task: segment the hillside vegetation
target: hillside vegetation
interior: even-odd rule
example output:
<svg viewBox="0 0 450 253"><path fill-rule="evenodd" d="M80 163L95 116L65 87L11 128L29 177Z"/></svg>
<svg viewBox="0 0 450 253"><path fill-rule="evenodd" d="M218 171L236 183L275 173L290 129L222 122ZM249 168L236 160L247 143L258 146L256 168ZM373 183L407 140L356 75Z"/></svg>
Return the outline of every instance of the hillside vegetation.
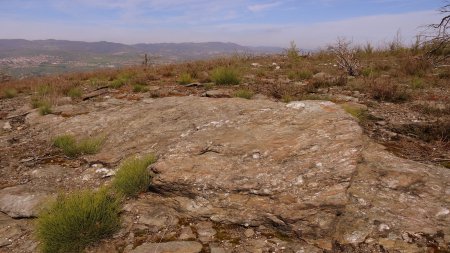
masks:
<svg viewBox="0 0 450 253"><path fill-rule="evenodd" d="M111 69L88 72L7 81L1 84L0 93L4 100L2 111L7 111L7 104L24 99L43 114L52 113L52 109L68 99L75 104L87 99L99 99L103 96L113 96L117 98L136 100L148 94L152 97L199 95L212 96L219 90L218 96L236 96L250 99L263 97L284 102L299 100L328 100L345 105L348 111L357 118L368 135L401 156L416 160L442 164L448 166L450 157L448 153L450 128L450 68L445 63L435 64L422 56L425 49L418 47L405 47L400 44L390 43L386 49L375 49L369 44L363 47L352 48L350 44L341 41L331 51L326 50L303 56L294 44L283 55L257 56L242 54L209 60L201 60L184 63L153 66L137 66L119 69ZM342 61L346 56L358 71L352 72Z"/></svg>

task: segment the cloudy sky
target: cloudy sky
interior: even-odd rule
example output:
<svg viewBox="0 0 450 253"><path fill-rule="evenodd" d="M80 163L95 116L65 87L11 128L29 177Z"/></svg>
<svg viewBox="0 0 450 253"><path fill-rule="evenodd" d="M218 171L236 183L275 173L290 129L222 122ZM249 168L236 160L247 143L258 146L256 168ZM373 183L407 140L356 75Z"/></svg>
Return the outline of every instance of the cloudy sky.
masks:
<svg viewBox="0 0 450 253"><path fill-rule="evenodd" d="M437 9L445 4L445 0L0 0L0 39L12 38L35 39L59 39L93 41L109 41L129 44L138 43L171 42L197 42L214 41L233 42L245 45L259 45L287 47L293 39L300 48L311 49L325 46L340 37L345 37L359 43L370 41L378 46L393 39L398 30L405 43L409 43L416 34L423 30L423 25L437 22L439 18Z"/></svg>

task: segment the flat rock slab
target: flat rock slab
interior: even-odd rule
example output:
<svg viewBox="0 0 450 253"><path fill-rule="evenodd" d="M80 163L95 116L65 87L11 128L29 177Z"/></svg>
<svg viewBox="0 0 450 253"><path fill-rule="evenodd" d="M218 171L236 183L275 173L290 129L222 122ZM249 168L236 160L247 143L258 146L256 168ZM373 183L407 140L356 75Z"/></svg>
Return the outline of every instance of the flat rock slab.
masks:
<svg viewBox="0 0 450 253"><path fill-rule="evenodd" d="M158 162L151 168L156 174L153 181L154 194L142 200L151 202L153 198L181 214L170 214L176 217L207 218L218 223L273 227L323 249L332 250L334 240L343 244L381 244L388 249L408 251L415 247L419 252L429 247L445 247L450 240L450 171L442 168L404 160L390 154L365 138L357 122L338 105L325 101L303 101L286 104L262 100L249 100L234 98L170 97L129 102L108 100L88 105L89 113L68 118L45 116L32 125L38 129L42 139L68 132L81 137L107 134L106 142L101 152L85 159L113 164L130 155L152 153L159 154ZM161 220L144 219L140 222L154 225ZM423 238L435 238L425 243Z"/></svg>
<svg viewBox="0 0 450 253"><path fill-rule="evenodd" d="M192 241L171 241L173 242L159 243L146 243L139 246L134 249L129 253L150 253L148 252L155 253L199 253L202 249L202 244Z"/></svg>
<svg viewBox="0 0 450 253"><path fill-rule="evenodd" d="M46 192L33 191L25 185L20 185L18 186L10 187L0 190L0 212L6 213L9 216L13 218L24 218L37 217L44 203L49 200L50 194Z"/></svg>

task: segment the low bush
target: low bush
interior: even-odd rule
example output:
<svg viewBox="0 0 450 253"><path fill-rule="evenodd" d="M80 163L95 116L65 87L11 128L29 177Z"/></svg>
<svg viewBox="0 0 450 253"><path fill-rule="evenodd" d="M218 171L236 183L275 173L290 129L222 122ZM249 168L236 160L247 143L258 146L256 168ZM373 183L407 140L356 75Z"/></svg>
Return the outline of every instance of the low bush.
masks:
<svg viewBox="0 0 450 253"><path fill-rule="evenodd" d="M6 88L4 91L4 96L7 98L12 98L16 96L17 96L18 92L15 88Z"/></svg>
<svg viewBox="0 0 450 253"><path fill-rule="evenodd" d="M119 79L115 79L108 85L112 88L117 89L121 87L127 83L127 80L122 78L117 78Z"/></svg>
<svg viewBox="0 0 450 253"><path fill-rule="evenodd" d="M421 77L425 76L427 72L431 69L432 65L431 64L428 60L422 58L414 57L405 57L400 60L400 67L403 72L408 75L414 76Z"/></svg>
<svg viewBox="0 0 450 253"><path fill-rule="evenodd" d="M367 83L366 92L373 98L377 100L384 101L395 102L399 102L407 100L410 96L405 87L398 84L389 79L381 78L376 79L372 79Z"/></svg>
<svg viewBox="0 0 450 253"><path fill-rule="evenodd" d="M222 67L215 69L212 73L212 79L216 85L236 85L240 83L239 75L237 71L235 69L228 67Z"/></svg>
<svg viewBox="0 0 450 253"><path fill-rule="evenodd" d="M150 185L151 179L151 175L147 167L156 161L156 157L153 155L147 155L141 158L137 157L133 157L125 160L120 166L118 170L112 183L112 187L116 192L125 196L131 197L135 197L140 193L146 191Z"/></svg>
<svg viewBox="0 0 450 253"><path fill-rule="evenodd" d="M237 91L236 91L234 95L236 97L247 99L251 99L252 98L254 94L253 91L246 89L241 89Z"/></svg>
<svg viewBox="0 0 450 253"><path fill-rule="evenodd" d="M288 78L292 80L307 80L312 78L313 77L313 73L311 71L307 70L299 70L301 71L297 71L289 72L288 74Z"/></svg>
<svg viewBox="0 0 450 253"><path fill-rule="evenodd" d="M178 81L179 84L184 85L194 82L193 81L191 74L187 73L182 73L179 78Z"/></svg>
<svg viewBox="0 0 450 253"><path fill-rule="evenodd" d="M74 87L70 88L67 92L67 96L68 96L74 99L76 98L80 98L82 96L82 92L80 88L78 87Z"/></svg>
<svg viewBox="0 0 450 253"><path fill-rule="evenodd" d="M414 77L411 81L411 88L416 89L420 89L424 88L424 83L422 79L417 77Z"/></svg>
<svg viewBox="0 0 450 253"><path fill-rule="evenodd" d="M45 101L40 102L39 107L39 111L40 115L45 115L50 114L52 113L51 104L50 102L43 100Z"/></svg>
<svg viewBox="0 0 450 253"><path fill-rule="evenodd" d="M133 92L137 92L135 93L142 92L147 92L149 90L147 86L140 84L134 84L133 87Z"/></svg>
<svg viewBox="0 0 450 253"><path fill-rule="evenodd" d="M105 138L104 137L88 138L82 139L78 142L73 135L62 135L56 137L53 142L54 146L61 149L66 156L72 157L76 157L80 155L93 154L98 153L100 150Z"/></svg>
<svg viewBox="0 0 450 253"><path fill-rule="evenodd" d="M64 252L82 252L84 248L96 242L101 239L108 237L115 233L120 228L120 219L119 215L120 209L120 199L103 189L97 192L85 191L81 191L68 194L62 194L46 209L40 215L36 222L36 235L40 242L41 251L45 253Z"/></svg>

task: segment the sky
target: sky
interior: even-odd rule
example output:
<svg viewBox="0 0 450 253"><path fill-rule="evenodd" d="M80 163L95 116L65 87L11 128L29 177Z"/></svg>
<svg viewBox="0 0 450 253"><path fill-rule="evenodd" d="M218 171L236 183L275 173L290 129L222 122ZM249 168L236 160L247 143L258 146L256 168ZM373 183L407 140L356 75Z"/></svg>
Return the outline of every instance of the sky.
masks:
<svg viewBox="0 0 450 253"><path fill-rule="evenodd" d="M376 46L382 46L393 39L397 32L404 43L411 43L416 35L424 30L425 25L438 22L440 16L437 10L447 2L443 0L85 0L84 0L0 0L0 39L59 39L83 41L108 41L128 44L170 42L202 42L215 41L230 42L252 46L271 46L288 47L291 40L295 42L300 49L317 49L333 43L338 37L350 39L357 44L371 43Z"/></svg>

